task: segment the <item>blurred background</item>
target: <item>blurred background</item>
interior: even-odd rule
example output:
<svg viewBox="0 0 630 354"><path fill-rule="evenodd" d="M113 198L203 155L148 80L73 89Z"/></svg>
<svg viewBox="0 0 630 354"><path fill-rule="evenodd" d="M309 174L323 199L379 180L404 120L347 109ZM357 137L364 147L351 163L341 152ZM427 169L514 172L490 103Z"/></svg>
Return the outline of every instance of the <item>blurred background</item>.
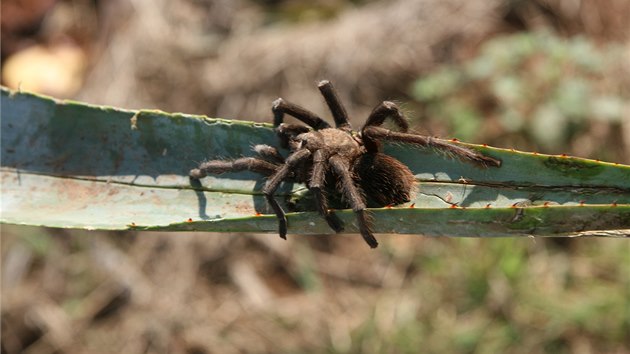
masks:
<svg viewBox="0 0 630 354"><path fill-rule="evenodd" d="M271 122L270 103L279 96L329 116L315 86L319 79L333 80L357 127L376 104L386 99L400 103L416 132L521 150L570 155L630 164L630 0L362 0L2 0L1 7L2 85L54 96L131 109L157 109L226 118ZM2 225L2 353L436 353L630 353L630 244L624 239L466 239L395 235L380 235L381 247L371 251L358 236L290 237L286 242L273 235L186 233L87 232Z"/></svg>

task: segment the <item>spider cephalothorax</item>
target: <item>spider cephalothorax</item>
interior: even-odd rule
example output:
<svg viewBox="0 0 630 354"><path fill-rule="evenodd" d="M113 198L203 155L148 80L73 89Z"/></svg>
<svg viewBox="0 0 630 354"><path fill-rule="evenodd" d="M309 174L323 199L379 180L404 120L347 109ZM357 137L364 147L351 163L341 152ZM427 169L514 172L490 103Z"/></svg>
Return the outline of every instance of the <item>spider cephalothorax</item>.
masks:
<svg viewBox="0 0 630 354"><path fill-rule="evenodd" d="M381 152L381 140L407 143L444 150L462 160L476 164L481 167L500 166L500 161L464 147L426 136L407 133L408 125L400 110L393 102L384 101L374 109L359 132L353 131L348 120L348 116L330 81L321 81L318 86L330 109L335 122L335 128L313 113L280 98L273 103L274 125L282 147L290 149L290 153L285 160L275 147L257 144L254 149L260 157L241 158L231 161L215 160L204 162L196 169L190 170L190 176L197 179L204 177L209 173L216 174L231 171L250 170L269 176L262 191L279 220L279 235L286 240L287 220L284 211L275 199L274 194L282 181L304 182L314 195L318 210L332 229L338 232L343 230L342 223L329 208L325 191L326 182L341 190L342 195L356 215L360 232L366 242L373 248L378 245L373 233L366 211L366 198L377 206L397 205L410 200L415 180L413 173L401 162ZM394 131L381 127L387 117L392 120L401 131ZM284 123L284 113L292 116L309 126Z"/></svg>

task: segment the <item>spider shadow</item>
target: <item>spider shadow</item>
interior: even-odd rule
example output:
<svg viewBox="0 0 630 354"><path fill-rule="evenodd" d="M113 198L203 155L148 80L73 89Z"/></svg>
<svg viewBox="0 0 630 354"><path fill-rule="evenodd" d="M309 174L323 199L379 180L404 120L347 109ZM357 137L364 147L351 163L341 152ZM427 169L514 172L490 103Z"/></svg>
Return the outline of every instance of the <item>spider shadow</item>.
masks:
<svg viewBox="0 0 630 354"><path fill-rule="evenodd" d="M198 200L198 214L200 219L204 220L208 220L211 218L206 214L207 203L207 199L203 191L201 182L198 179L190 178L190 184L193 188L195 193Z"/></svg>
<svg viewBox="0 0 630 354"><path fill-rule="evenodd" d="M274 196L285 212L303 212L316 211L316 208L313 195L303 184L290 181L283 181ZM265 214L275 214L272 208L268 203L263 194L254 194L252 197L253 206L256 213ZM255 192L260 193L266 181L264 178L262 179L257 179L254 189Z"/></svg>
<svg viewBox="0 0 630 354"><path fill-rule="evenodd" d="M282 183L275 194L275 198L286 212L296 212L317 211L312 193L304 187L296 189L296 185L302 185L291 181L287 181ZM252 191L251 199L254 212L258 214L274 214L273 210L261 192L266 180L260 177L255 180L255 184ZM197 201L198 217L203 220L210 220L216 218L208 215L208 199L201 181L197 179L190 178L190 185L194 191Z"/></svg>

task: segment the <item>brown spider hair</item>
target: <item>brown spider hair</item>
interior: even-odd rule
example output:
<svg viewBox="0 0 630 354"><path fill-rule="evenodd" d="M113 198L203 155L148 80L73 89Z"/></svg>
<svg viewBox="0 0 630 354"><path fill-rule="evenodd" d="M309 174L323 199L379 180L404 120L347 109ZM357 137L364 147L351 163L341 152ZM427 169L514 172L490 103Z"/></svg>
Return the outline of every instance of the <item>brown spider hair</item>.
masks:
<svg viewBox="0 0 630 354"><path fill-rule="evenodd" d="M402 204L410 200L416 178L406 165L392 157L382 153L382 141L388 141L406 143L443 150L452 155L481 167L499 167L501 162L471 149L427 136L408 133L409 126L398 106L392 102L384 101L374 109L359 132L353 131L346 111L331 83L324 79L318 86L332 114L335 124L334 128L319 116L301 107L280 98L273 102L274 126L282 147L291 150L289 155L285 160L275 147L257 144L254 149L260 156L241 158L231 161L214 160L202 163L198 168L190 171L190 176L197 179L204 177L209 173L221 173L230 171L251 170L269 177L263 187L262 192L278 218L280 236L286 239L288 226L285 212L273 195L284 180L305 183L314 196L318 211L335 232L343 231L343 224L328 206L328 200L325 192L327 183L335 185L356 215L360 233L371 248L378 246L366 209L367 199L373 201L376 206L382 206ZM391 119L400 130L394 131L381 127L386 119ZM285 114L295 117L306 125L284 123Z"/></svg>

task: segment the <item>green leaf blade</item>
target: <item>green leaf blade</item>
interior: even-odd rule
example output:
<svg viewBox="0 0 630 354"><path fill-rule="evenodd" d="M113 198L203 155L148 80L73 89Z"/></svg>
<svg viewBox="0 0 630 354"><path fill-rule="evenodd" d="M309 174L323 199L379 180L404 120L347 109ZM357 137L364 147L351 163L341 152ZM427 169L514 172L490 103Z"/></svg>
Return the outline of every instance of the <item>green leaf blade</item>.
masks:
<svg viewBox="0 0 630 354"><path fill-rule="evenodd" d="M278 145L275 135L269 124L233 121L181 114L169 114L157 111L132 111L65 101L1 89L2 118L2 223L90 229L125 230L129 229L276 232L277 222L260 192L264 178L251 172L229 173L205 178L197 184L190 182L188 171L203 160L220 158L229 159L252 155L251 146L258 144ZM620 165L570 157L537 154L465 144L503 162L500 168L478 168L427 149L398 145L388 145L385 151L409 166L419 181L418 190L411 202L402 206L371 210L377 232L464 236L567 235L592 230L630 229L630 166ZM284 207L295 212L289 214L289 232L303 234L331 233L326 224L317 214L303 185L285 184L278 193ZM338 212L349 232L356 232L353 213L346 210Z"/></svg>

